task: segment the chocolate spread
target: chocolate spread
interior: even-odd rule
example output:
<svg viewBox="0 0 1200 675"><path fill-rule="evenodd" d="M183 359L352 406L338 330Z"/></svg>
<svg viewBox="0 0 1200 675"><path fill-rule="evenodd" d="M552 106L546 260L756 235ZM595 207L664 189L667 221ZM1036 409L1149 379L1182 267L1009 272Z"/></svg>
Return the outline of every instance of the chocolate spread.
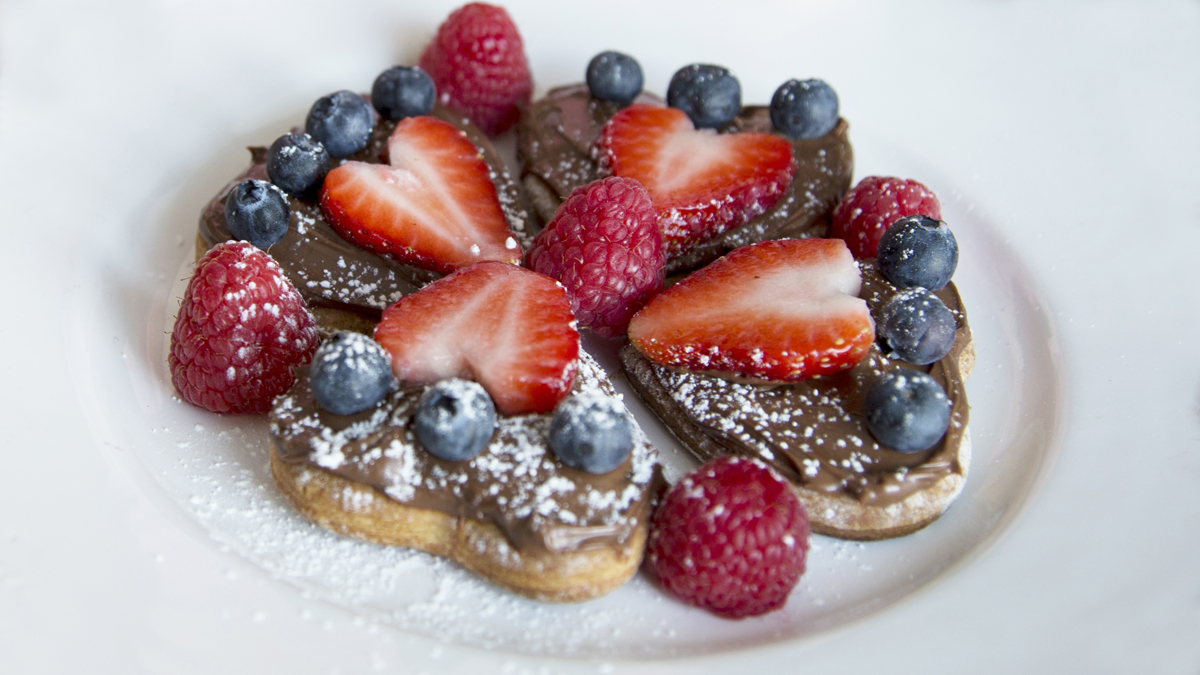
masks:
<svg viewBox="0 0 1200 675"><path fill-rule="evenodd" d="M544 98L534 102L518 124L518 157L524 186L535 217L544 225L572 190L605 175L594 159L592 148L604 124L622 108L619 104L593 99L584 83L552 89ZM819 139L792 139L796 168L795 177L779 202L764 214L699 245L668 261L668 275L695 269L736 248L767 239L824 236L830 215L850 186L854 158L848 138L848 123L840 119L834 129ZM766 106L748 106L719 133L757 132L775 133ZM662 105L660 98L643 92L634 102Z"/></svg>
<svg viewBox="0 0 1200 675"><path fill-rule="evenodd" d="M355 311L376 320L384 308L440 276L434 272L411 266L364 250L345 240L331 228L317 201L288 196L291 214L288 232L281 241L267 251L279 264L310 307L326 307ZM518 187L501 158L483 134L462 116L438 103L430 115L456 125L479 148L495 185L502 209L515 238L525 247L531 240L526 227L527 216L521 203ZM252 165L216 195L203 210L199 224L199 237L208 248L231 238L224 216L224 200L233 186L248 178L266 180L266 148L250 148ZM387 141L396 125L395 121L378 119L366 149L345 159L384 164L387 160Z"/></svg>
<svg viewBox="0 0 1200 675"><path fill-rule="evenodd" d="M965 474L967 467L958 465L958 453L968 422L968 408L960 362L971 340L965 311L953 283L936 293L955 315L957 326L956 344L945 358L929 366L915 366L887 357L885 347L877 342L862 361L849 370L792 384L762 385L735 382L715 376L672 369L651 363L629 344L621 351L623 366L639 393L688 447L705 460L725 453L761 458L796 484L812 490L850 495L866 505L884 506L897 502L952 473ZM912 368L927 372L943 386L952 405L951 421L946 436L929 450L908 455L879 446L865 426L863 403L866 390L885 372L899 368ZM878 323L880 310L900 291L880 275L874 260L859 261L863 281L860 293Z"/></svg>
<svg viewBox="0 0 1200 675"><path fill-rule="evenodd" d="M655 452L638 429L633 450L622 466L598 476L566 466L555 458L546 441L552 415L499 416L496 432L487 448L474 459L456 462L439 459L423 449L410 424L424 387L405 387L371 409L347 417L321 410L313 397L305 370L292 390L277 400L270 416L271 441L281 460L291 463L307 463L347 479L375 487L399 503L496 524L515 547L562 551L599 547L623 542L650 514L651 500L662 485ZM616 396L596 361L582 353L573 393L592 392Z"/></svg>

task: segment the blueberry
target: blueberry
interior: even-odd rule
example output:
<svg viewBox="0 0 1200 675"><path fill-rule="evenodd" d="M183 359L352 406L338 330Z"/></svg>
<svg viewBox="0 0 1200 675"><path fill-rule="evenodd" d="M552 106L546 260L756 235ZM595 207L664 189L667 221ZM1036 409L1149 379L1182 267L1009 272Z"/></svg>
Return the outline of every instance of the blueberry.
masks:
<svg viewBox="0 0 1200 675"><path fill-rule="evenodd" d="M865 397L865 412L867 428L881 445L903 453L914 453L928 449L938 442L946 432L950 422L951 404L940 384L929 375L916 371L904 369L886 373L870 387Z"/></svg>
<svg viewBox="0 0 1200 675"><path fill-rule="evenodd" d="M372 407L385 397L395 384L388 355L374 340L362 334L349 332L339 332L320 346L315 353L310 370L310 380L313 393L319 405L330 412L340 415L350 415Z"/></svg>
<svg viewBox="0 0 1200 675"><path fill-rule="evenodd" d="M549 432L549 444L560 461L569 466L595 474L607 473L621 465L630 454L633 444L633 432L632 425L621 403L615 399L601 396L576 395L565 400L555 409Z"/></svg>
<svg viewBox="0 0 1200 675"><path fill-rule="evenodd" d="M343 158L361 150L367 146L374 124L374 114L369 103L362 96L350 91L342 90L323 97L317 100L309 111L305 125L305 131L324 146L332 158Z"/></svg>
<svg viewBox="0 0 1200 675"><path fill-rule="evenodd" d="M394 120L398 120L408 117L426 115L431 111L435 103L436 91L435 85L431 77L419 67L396 66L382 72L374 82L371 93L371 103L383 118Z"/></svg>
<svg viewBox="0 0 1200 675"><path fill-rule="evenodd" d="M592 96L597 99L611 101L626 105L632 102L643 89L643 73L639 64L633 57L614 51L607 51L597 55L589 62L586 72L586 81Z"/></svg>
<svg viewBox="0 0 1200 675"><path fill-rule="evenodd" d="M881 321L877 331L898 358L915 365L928 365L945 357L954 345L956 336L956 319L949 309L937 296L920 287L902 291L890 300L881 311Z"/></svg>
<svg viewBox="0 0 1200 675"><path fill-rule="evenodd" d="M809 139L823 137L836 126L839 117L837 96L833 89L822 80L816 79L800 81L793 79L786 82L775 91L770 104L770 116L774 127L786 136L797 139Z"/></svg>
<svg viewBox="0 0 1200 675"><path fill-rule="evenodd" d="M266 250L284 237L289 227L290 209L285 193L277 187L266 181L250 179L240 183L231 190L225 201L225 217L228 229L236 239L249 242L260 249Z"/></svg>
<svg viewBox="0 0 1200 675"><path fill-rule="evenodd" d="M669 84L667 97L668 105L683 110L691 119L696 128L719 128L731 122L741 110L741 93L739 81L727 70L719 66L694 64L682 68L674 74Z"/></svg>
<svg viewBox="0 0 1200 675"><path fill-rule="evenodd" d="M331 167L331 158L325 147L308 134L291 133L280 137L273 143L268 151L266 166L267 173L273 183L291 195L299 197L313 197Z"/></svg>
<svg viewBox="0 0 1200 675"><path fill-rule="evenodd" d="M890 281L900 288L923 287L930 290L939 290L949 282L955 271L958 260L958 245L953 234L944 222L922 215L901 218L891 225L880 239L877 254L880 271Z"/></svg>
<svg viewBox="0 0 1200 675"><path fill-rule="evenodd" d="M472 381L454 378L441 381L431 386L421 397L414 418L414 430L422 445L432 454L442 459L454 461L467 460L479 455L488 444L496 427L496 414L493 401L481 385Z"/></svg>

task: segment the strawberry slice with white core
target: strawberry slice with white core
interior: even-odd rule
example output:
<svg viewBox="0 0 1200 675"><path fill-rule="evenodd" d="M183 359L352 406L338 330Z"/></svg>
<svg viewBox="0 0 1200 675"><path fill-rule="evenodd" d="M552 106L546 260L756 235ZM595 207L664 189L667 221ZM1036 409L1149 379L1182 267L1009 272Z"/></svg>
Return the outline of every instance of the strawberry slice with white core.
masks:
<svg viewBox="0 0 1200 675"><path fill-rule="evenodd" d="M565 290L554 279L513 265L485 260L436 281L386 308L373 336L391 356L393 370L399 381L412 384L432 383L454 376L479 382L492 397L497 409L508 415L549 412L568 394L578 367L579 335Z"/></svg>
<svg viewBox="0 0 1200 675"><path fill-rule="evenodd" d="M409 117L398 123L388 142L389 165L349 161L328 172L319 197L329 223L344 238L365 249L392 256L406 263L446 274L480 260L519 261L522 253L508 226L486 163L475 145L455 126L430 116Z"/></svg>
<svg viewBox="0 0 1200 675"><path fill-rule="evenodd" d="M745 223L770 209L780 200L795 174L792 144L782 137L754 132L720 134L711 129L697 130L686 114L678 109L637 103L627 107L612 117L602 130L596 145L600 161L614 175L635 179L645 187L652 199L669 257L676 256L696 244Z"/></svg>
<svg viewBox="0 0 1200 675"><path fill-rule="evenodd" d="M865 357L874 339L874 323L864 300L858 298L862 274L843 240L834 239L768 241L737 249L659 294L631 320L628 334L635 347L657 364L757 380L791 382L848 369Z"/></svg>

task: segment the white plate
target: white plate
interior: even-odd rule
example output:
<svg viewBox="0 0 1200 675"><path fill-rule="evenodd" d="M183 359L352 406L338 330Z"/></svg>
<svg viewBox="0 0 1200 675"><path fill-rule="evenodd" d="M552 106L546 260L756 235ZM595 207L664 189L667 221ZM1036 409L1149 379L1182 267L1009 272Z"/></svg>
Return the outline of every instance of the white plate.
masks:
<svg viewBox="0 0 1200 675"><path fill-rule="evenodd" d="M858 159L856 177L878 172L920 178L937 191L964 250L958 281L979 343L978 368L968 383L975 454L966 490L944 518L911 538L859 546L818 537L807 574L784 612L743 622L721 621L678 605L640 577L608 598L574 607L540 607L496 592L441 562L340 540L313 528L282 507L265 473L262 434L174 401L164 373L165 330L201 206L246 161L243 146L268 142L300 119L313 98L342 87L362 89L388 63L412 61L456 0L349 0L345 3L140 0L8 4L0 6L0 198L6 208L0 274L4 290L3 487L0 491L0 672L403 672L450 673L875 672L909 664L926 672L1199 672L1200 559L1197 429L1199 250L1200 115L1200 14L1191 0L1152 3L796 1L661 3L615 0L570 9L542 0L511 0L540 89L578 79L590 55L614 47L640 58L652 91L662 92L674 68L696 60L729 65L742 81L746 102L763 102L786 77L824 77L838 90ZM913 633L939 635L935 658ZM660 427L644 424L675 462Z"/></svg>
<svg viewBox="0 0 1200 675"><path fill-rule="evenodd" d="M1062 386L1055 336L1025 271L996 235L992 223L934 171L890 151L887 169L898 175L921 176L944 197L946 217L960 241L962 256L957 278L977 341L978 365L968 385L974 457L966 489L947 515L921 533L888 542L856 543L815 536L806 574L783 611L739 623L719 619L668 598L642 575L603 599L567 606L540 604L501 591L450 563L426 554L358 542L321 530L293 512L274 487L267 464L269 446L263 417L213 415L176 399L166 366L168 337L192 262L195 212L163 212L158 220L179 225L158 228L143 240L127 235L121 254L152 263L133 275L155 280L143 290L150 296L130 303L129 290L89 269L80 284L95 293L79 296L70 313L81 318L74 331L76 386L93 407L86 412L107 435L118 429L126 448L144 469L142 489L158 492L199 524L211 538L306 595L331 602L379 624L472 647L575 658L642 658L722 652L807 637L844 625L898 601L978 554L1011 523L1039 482L1059 432ZM635 413L671 467L671 477L694 464L648 412L635 402ZM873 166L872 154L887 144L855 138L860 165ZM617 370L610 344L588 340L613 375ZM127 353L111 349L112 341L97 340L97 330L133 347Z"/></svg>

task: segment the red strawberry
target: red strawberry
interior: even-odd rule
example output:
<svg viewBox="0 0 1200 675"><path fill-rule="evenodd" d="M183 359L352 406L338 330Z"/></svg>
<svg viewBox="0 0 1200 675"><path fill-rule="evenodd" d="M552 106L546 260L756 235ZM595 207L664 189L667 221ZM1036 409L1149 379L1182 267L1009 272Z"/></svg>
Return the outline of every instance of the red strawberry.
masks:
<svg viewBox="0 0 1200 675"><path fill-rule="evenodd" d="M402 299L385 310L373 336L390 353L396 378L409 383L430 383L452 377L474 379L486 389L501 412L510 415L549 412L569 392L578 366L579 336L564 288L548 277L510 264L485 261L451 274Z"/></svg>
<svg viewBox="0 0 1200 675"><path fill-rule="evenodd" d="M200 260L187 287L171 336L169 363L173 385L185 401L217 413L262 413L269 410L274 397L287 391L295 381L293 367L310 361L319 341L314 321L300 296L275 261L266 253L247 242L225 242L214 247Z"/></svg>
<svg viewBox="0 0 1200 675"><path fill-rule="evenodd" d="M613 116L602 130L597 142L600 161L615 175L635 179L645 187L652 199L669 257L676 256L693 244L706 240L762 214L778 202L795 174L792 145L781 137L758 133L718 134L712 130L697 130L686 114L675 108L638 104L628 107Z"/></svg>
<svg viewBox="0 0 1200 675"><path fill-rule="evenodd" d="M442 103L467 116L489 136L494 136L513 126L519 118L521 110L529 104L533 87L530 72L521 37L507 12L503 8L472 2L453 12L439 28L436 36L423 52L418 65L433 78Z"/></svg>
<svg viewBox="0 0 1200 675"><path fill-rule="evenodd" d="M737 249L659 294L630 322L628 334L633 344L652 361L666 365L770 381L796 381L845 369L863 359L874 339L874 324L865 302L857 297L862 282L858 267L842 239L772 240Z"/></svg>
<svg viewBox="0 0 1200 675"><path fill-rule="evenodd" d="M890 177L870 176L864 178L848 192L832 214L829 236L845 240L854 256L859 259L876 257L879 240L889 227L897 220L905 216L925 215L936 220L941 220L940 203L934 193L924 185L914 180Z"/></svg>
<svg viewBox="0 0 1200 675"><path fill-rule="evenodd" d="M406 263L446 274L480 260L519 261L522 251L510 232L486 164L477 149L455 126L432 117L409 117L399 122L388 142L389 166L350 161L328 172L319 196L328 221L341 236L367 250L391 255Z"/></svg>

